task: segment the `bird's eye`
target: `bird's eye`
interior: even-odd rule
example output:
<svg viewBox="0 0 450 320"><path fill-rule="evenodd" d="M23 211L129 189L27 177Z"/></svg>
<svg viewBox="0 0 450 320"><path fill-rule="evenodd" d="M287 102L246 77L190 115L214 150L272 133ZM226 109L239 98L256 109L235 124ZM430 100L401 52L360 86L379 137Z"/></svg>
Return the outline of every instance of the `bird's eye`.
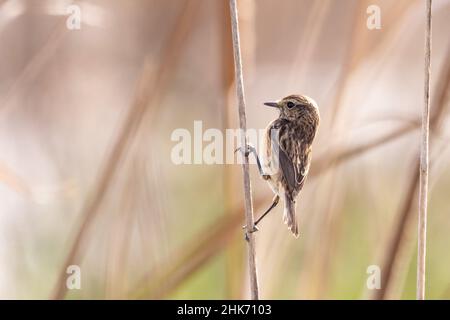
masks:
<svg viewBox="0 0 450 320"><path fill-rule="evenodd" d="M287 105L288 108L291 109L296 105L292 102L288 102Z"/></svg>

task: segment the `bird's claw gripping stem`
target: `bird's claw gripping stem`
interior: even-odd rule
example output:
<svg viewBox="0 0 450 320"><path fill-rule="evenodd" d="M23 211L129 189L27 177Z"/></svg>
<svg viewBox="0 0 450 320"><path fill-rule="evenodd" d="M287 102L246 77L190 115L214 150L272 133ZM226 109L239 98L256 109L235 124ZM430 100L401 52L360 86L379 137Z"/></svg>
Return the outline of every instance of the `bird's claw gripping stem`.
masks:
<svg viewBox="0 0 450 320"><path fill-rule="evenodd" d="M245 157L248 157L249 156L251 152L256 152L256 150L252 145L248 144L247 143L246 148L244 154ZM235 149L234 153L239 152L237 151L241 151L242 153L243 149L242 151L242 146L241 146L236 149Z"/></svg>
<svg viewBox="0 0 450 320"><path fill-rule="evenodd" d="M255 225L254 225L252 230L246 230L247 229L247 225L245 225L241 227L247 231L245 231L245 239L248 243L249 239L249 234L252 233L259 231L259 228Z"/></svg>

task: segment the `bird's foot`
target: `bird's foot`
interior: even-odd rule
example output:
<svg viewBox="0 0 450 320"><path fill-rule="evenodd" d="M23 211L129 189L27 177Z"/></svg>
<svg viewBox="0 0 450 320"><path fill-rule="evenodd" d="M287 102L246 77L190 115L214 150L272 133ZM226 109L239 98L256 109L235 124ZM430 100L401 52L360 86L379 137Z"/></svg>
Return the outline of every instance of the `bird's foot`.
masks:
<svg viewBox="0 0 450 320"><path fill-rule="evenodd" d="M249 234L259 231L259 229L255 224L252 229L253 230L247 230L247 225L243 225L245 226L241 226L243 227L241 228L245 230L244 237L244 238L248 243L249 239Z"/></svg>
<svg viewBox="0 0 450 320"><path fill-rule="evenodd" d="M243 150L242 146L235 149L234 153L239 152L237 151L243 152L245 157L247 157L251 154L249 153L255 153L256 155L256 149L252 144L248 143L247 144L245 148L245 149L244 153Z"/></svg>

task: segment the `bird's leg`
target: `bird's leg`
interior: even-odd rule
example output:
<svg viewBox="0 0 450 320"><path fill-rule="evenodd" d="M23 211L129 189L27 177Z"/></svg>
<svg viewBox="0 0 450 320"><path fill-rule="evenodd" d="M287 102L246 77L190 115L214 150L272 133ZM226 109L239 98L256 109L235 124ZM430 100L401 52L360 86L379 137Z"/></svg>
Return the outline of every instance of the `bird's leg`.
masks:
<svg viewBox="0 0 450 320"><path fill-rule="evenodd" d="M256 226L270 211L276 207L279 202L280 197L277 195L274 196L273 201L270 207L255 221L254 225Z"/></svg>
<svg viewBox="0 0 450 320"><path fill-rule="evenodd" d="M245 156L248 157L251 152L255 157L256 160L259 173L264 180L270 179L269 178L270 176L269 175L264 173L259 157L256 150L254 146L250 144L247 144L245 152ZM240 150L242 151L242 147L240 147L235 150L235 152L236 152Z"/></svg>
<svg viewBox="0 0 450 320"><path fill-rule="evenodd" d="M247 231L245 233L245 238L248 242L248 233L252 233L257 231L259 230L257 226L257 225L272 209L276 207L279 202L280 197L277 195L274 196L271 206L254 222L254 226L253 230ZM248 227L246 225L242 227L245 229Z"/></svg>

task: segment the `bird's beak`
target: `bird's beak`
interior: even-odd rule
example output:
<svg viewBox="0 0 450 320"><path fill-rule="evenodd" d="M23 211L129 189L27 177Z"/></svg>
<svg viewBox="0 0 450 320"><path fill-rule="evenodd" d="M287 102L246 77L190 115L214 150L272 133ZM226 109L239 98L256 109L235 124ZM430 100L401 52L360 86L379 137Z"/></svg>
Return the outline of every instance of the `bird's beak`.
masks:
<svg viewBox="0 0 450 320"><path fill-rule="evenodd" d="M271 107L279 108L278 102L265 102L264 105Z"/></svg>

